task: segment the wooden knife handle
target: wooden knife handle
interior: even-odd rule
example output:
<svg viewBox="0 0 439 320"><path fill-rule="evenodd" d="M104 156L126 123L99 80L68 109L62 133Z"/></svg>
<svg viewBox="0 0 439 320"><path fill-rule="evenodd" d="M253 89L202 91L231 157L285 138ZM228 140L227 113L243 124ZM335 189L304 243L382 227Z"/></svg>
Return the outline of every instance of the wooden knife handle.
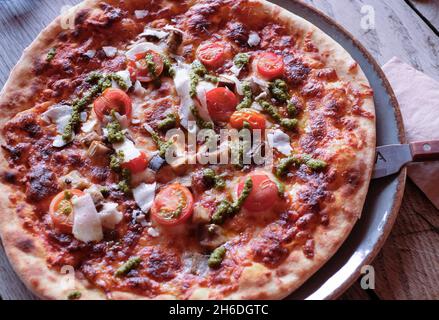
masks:
<svg viewBox="0 0 439 320"><path fill-rule="evenodd" d="M410 146L413 157L413 161L415 162L434 161L439 161L439 140L434 140L436 141L427 141L410 143Z"/></svg>

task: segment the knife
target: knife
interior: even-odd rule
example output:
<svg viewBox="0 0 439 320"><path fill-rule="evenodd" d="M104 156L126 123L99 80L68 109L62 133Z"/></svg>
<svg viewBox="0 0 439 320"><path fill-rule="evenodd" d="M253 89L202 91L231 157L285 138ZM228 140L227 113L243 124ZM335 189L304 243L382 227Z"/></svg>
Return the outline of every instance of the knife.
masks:
<svg viewBox="0 0 439 320"><path fill-rule="evenodd" d="M376 160L374 170L372 175L372 179L382 178L399 172L402 167L410 163L416 162L435 161L439 161L439 140L434 141L415 142L408 144L400 144L381 146L376 148Z"/></svg>

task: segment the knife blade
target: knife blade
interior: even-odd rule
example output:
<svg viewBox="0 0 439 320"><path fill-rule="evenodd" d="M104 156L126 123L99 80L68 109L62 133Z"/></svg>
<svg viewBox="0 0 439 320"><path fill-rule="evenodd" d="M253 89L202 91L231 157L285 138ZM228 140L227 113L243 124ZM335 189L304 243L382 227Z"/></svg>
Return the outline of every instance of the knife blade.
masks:
<svg viewBox="0 0 439 320"><path fill-rule="evenodd" d="M408 163L412 162L413 158L409 144L401 144L399 145L393 145L381 146L376 149L376 155L375 166L373 171L372 178L375 179L388 176L399 172L402 167Z"/></svg>
<svg viewBox="0 0 439 320"><path fill-rule="evenodd" d="M377 147L376 152L375 166L372 175L372 179L382 178L399 172L402 167L412 162L437 161L439 160L439 140L437 141L414 142L409 144L396 144Z"/></svg>

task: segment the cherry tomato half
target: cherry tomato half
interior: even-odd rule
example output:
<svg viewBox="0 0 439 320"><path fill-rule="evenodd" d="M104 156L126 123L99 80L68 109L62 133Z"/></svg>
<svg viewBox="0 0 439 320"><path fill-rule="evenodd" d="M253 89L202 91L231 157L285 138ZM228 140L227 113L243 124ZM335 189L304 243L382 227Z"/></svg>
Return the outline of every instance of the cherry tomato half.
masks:
<svg viewBox="0 0 439 320"><path fill-rule="evenodd" d="M265 52L258 55L257 60L257 68L259 73L265 78L270 80L283 75L284 71L284 64L283 57L274 53L270 52Z"/></svg>
<svg viewBox="0 0 439 320"><path fill-rule="evenodd" d="M259 212L267 210L273 207L276 202L280 199L279 195L279 191L277 186L275 182L270 179L267 175L263 174L254 174L250 176L252 180L253 184L252 188L249 195L244 202L243 207L248 210L254 212ZM245 178L238 184L238 196L241 194L245 184Z"/></svg>
<svg viewBox="0 0 439 320"><path fill-rule="evenodd" d="M71 197L76 196L80 196L84 195L84 192L78 189L69 189L71 190L66 190L59 193L53 198L50 204L49 211L52 221L55 227L60 231L64 233L71 233L73 224L73 206L71 201Z"/></svg>
<svg viewBox="0 0 439 320"><path fill-rule="evenodd" d="M104 91L102 95L94 101L94 110L96 115L100 121L103 121L105 115L109 115L111 113L112 109L122 115L126 115L129 119L131 116L132 108L132 104L131 100L127 94L122 90L115 88L109 88Z"/></svg>
<svg viewBox="0 0 439 320"><path fill-rule="evenodd" d="M199 46L197 50L197 57L205 66L213 68L217 68L223 64L227 57L225 44L220 42L213 43L206 43Z"/></svg>
<svg viewBox="0 0 439 320"><path fill-rule="evenodd" d="M127 162L121 164L122 167L128 169L133 173L138 173L143 171L147 168L148 164L148 158L145 152L141 151L140 150L140 155L137 157Z"/></svg>
<svg viewBox="0 0 439 320"><path fill-rule="evenodd" d="M219 87L206 92L206 98L208 111L211 117L214 121L221 122L228 122L231 116L236 109L237 103L238 105L238 100L235 94L227 88L223 87Z"/></svg>
<svg viewBox="0 0 439 320"><path fill-rule="evenodd" d="M129 60L128 64L128 68L130 72L131 78L134 80L138 80L141 82L149 82L153 80L157 77L160 76L164 69L164 64L163 60L159 54L151 50L144 53L140 53L136 55L136 61ZM151 56L155 67L154 70L154 75L151 74L151 70L149 69L147 60L146 59L147 55Z"/></svg>
<svg viewBox="0 0 439 320"><path fill-rule="evenodd" d="M186 187L178 183L169 185L163 189L156 195L151 211L152 218L158 223L162 225L172 226L180 224L184 222L192 215L194 202L192 194Z"/></svg>
<svg viewBox="0 0 439 320"><path fill-rule="evenodd" d="M266 120L264 115L255 110L251 109L244 109L239 111L235 111L231 116L230 123L233 128L240 129L244 127L244 122L248 123L251 129L265 129L266 125Z"/></svg>

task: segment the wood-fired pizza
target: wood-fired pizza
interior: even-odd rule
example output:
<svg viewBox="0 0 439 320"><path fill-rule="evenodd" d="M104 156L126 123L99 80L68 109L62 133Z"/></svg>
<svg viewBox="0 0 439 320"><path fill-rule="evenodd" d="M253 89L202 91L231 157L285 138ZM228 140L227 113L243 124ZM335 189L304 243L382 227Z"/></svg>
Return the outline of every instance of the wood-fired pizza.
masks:
<svg viewBox="0 0 439 320"><path fill-rule="evenodd" d="M372 90L361 68L341 46L315 26L290 12L263 0L86 0L53 21L26 50L11 74L0 95L1 144L3 156L1 160L0 228L3 244L13 267L28 287L42 298L63 299L281 299L297 289L332 256L347 237L362 211L374 161L375 139L375 113ZM221 139L224 132L239 133L238 140ZM251 133L250 139L242 139L241 132Z"/></svg>

